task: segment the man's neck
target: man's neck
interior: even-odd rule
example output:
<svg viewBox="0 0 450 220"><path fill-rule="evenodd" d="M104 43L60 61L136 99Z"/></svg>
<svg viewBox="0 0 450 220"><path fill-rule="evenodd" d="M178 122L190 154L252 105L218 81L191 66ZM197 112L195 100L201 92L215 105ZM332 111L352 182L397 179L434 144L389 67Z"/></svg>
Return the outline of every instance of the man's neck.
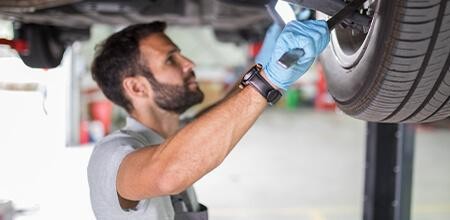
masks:
<svg viewBox="0 0 450 220"><path fill-rule="evenodd" d="M179 115L175 113L166 111L161 109L148 109L148 111L133 111L130 115L145 126L152 129L164 138L174 135L178 131L179 127Z"/></svg>

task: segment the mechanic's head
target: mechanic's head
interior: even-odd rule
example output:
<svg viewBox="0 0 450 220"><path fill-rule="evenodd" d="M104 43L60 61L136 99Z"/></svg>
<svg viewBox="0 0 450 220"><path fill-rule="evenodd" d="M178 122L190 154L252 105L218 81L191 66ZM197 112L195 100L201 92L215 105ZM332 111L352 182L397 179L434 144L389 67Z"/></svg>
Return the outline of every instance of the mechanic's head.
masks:
<svg viewBox="0 0 450 220"><path fill-rule="evenodd" d="M93 78L97 83L107 98L116 104L124 108L130 113L136 109L137 105L141 106L151 103L164 110L181 114L190 107L203 101L203 93L199 88L195 79L195 75L193 71L194 63L182 55L179 49L164 33L166 26L165 22L151 22L153 23L139 24L130 26L112 35L104 41L100 48L96 53L91 70Z"/></svg>

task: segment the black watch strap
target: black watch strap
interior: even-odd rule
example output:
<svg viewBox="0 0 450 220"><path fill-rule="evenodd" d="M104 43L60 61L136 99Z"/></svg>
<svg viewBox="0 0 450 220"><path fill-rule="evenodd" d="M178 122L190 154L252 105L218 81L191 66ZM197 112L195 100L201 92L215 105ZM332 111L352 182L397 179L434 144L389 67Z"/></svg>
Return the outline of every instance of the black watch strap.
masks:
<svg viewBox="0 0 450 220"><path fill-rule="evenodd" d="M265 97L269 104L272 105L274 104L281 98L282 94L280 91L271 86L269 82L268 82L261 76L260 72L262 68L263 67L259 64L255 64L246 74L245 73L241 81L241 85L244 86L251 85L264 97Z"/></svg>

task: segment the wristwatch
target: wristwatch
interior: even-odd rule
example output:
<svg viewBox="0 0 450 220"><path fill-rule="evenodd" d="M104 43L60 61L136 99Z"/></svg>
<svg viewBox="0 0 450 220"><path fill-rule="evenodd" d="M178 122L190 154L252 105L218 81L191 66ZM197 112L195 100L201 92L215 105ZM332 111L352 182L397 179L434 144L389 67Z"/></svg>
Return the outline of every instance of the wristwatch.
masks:
<svg viewBox="0 0 450 220"><path fill-rule="evenodd" d="M248 85L252 85L262 96L266 98L267 102L271 105L275 104L281 97L282 93L278 90L273 87L260 75L260 71L262 70L262 66L260 64L256 64L247 72L243 75L241 82L241 88L242 88Z"/></svg>

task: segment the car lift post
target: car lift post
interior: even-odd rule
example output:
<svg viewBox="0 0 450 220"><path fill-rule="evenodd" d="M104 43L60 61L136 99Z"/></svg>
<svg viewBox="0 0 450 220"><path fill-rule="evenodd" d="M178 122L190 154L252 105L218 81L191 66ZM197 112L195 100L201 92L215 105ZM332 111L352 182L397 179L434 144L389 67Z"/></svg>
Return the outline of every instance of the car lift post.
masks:
<svg viewBox="0 0 450 220"><path fill-rule="evenodd" d="M363 216L363 220L409 220L411 209L412 181L415 131L415 127L411 124L395 124L368 122L367 127L366 159Z"/></svg>

